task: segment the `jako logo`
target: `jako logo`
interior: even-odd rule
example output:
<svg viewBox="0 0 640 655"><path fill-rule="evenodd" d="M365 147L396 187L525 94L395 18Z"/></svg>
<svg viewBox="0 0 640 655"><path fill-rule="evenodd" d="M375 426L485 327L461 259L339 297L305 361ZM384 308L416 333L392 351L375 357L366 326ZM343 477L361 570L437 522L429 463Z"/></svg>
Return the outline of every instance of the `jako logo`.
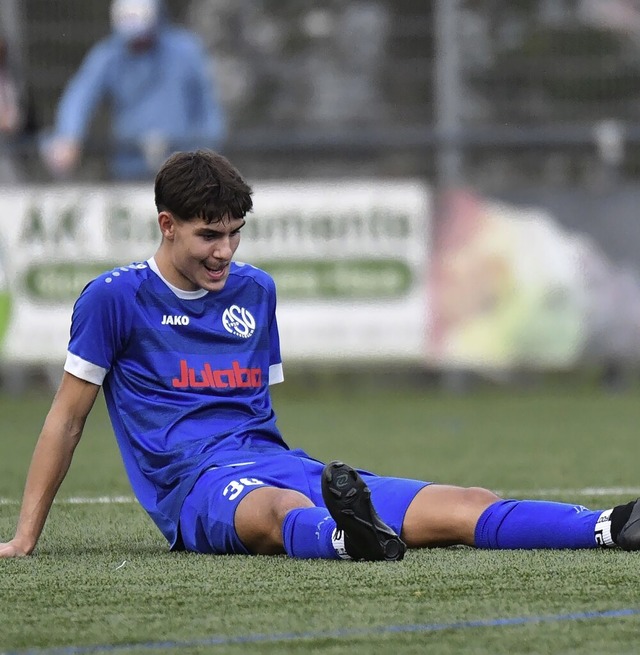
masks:
<svg viewBox="0 0 640 655"><path fill-rule="evenodd" d="M222 318L223 325L228 332L243 338L248 338L254 333L256 324L253 316L249 311L236 305L232 305L224 311Z"/></svg>
<svg viewBox="0 0 640 655"><path fill-rule="evenodd" d="M242 368L237 360L232 362L232 368L227 369L213 370L209 363L205 363L203 367L198 374L194 368L189 367L186 360L180 360L180 377L173 378L172 383L174 388L258 388L262 385L261 368Z"/></svg>
<svg viewBox="0 0 640 655"><path fill-rule="evenodd" d="M188 325L190 321L188 316L180 315L163 315L161 325Z"/></svg>

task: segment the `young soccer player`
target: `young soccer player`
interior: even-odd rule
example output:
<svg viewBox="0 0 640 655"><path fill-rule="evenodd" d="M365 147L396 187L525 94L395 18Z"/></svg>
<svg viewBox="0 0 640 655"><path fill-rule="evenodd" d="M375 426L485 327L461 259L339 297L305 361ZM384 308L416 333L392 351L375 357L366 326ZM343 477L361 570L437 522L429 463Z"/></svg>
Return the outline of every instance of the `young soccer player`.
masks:
<svg viewBox="0 0 640 655"><path fill-rule="evenodd" d="M376 476L339 462L321 463L300 450L291 450L278 431L268 387L283 380L276 314L276 294L273 278L253 266L233 261L245 220L252 207L252 191L237 170L224 157L209 151L175 153L164 163L154 182L161 242L154 257L110 271L89 282L75 304L64 374L32 456L15 537L0 546L0 557L28 555L34 550L56 493L66 473L101 385L129 480L138 499L173 548L208 553L287 554L292 557L367 560L401 560L407 548L464 544L481 548L507 549L620 547L627 550L640 549L640 504L636 501L610 509L591 511L577 505L529 500L502 500L489 490L441 485L417 480Z"/></svg>

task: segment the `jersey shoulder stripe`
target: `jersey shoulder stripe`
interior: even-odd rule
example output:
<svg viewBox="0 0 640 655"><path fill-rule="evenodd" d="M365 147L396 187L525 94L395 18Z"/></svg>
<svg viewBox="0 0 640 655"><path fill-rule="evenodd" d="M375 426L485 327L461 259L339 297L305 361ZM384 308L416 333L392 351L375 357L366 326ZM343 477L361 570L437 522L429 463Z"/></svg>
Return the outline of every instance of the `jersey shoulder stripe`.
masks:
<svg viewBox="0 0 640 655"><path fill-rule="evenodd" d="M89 282L83 291L92 286L94 292L99 288L105 292L116 293L121 292L130 293L132 289L137 289L143 282L149 278L150 268L146 262L135 262L128 265L124 265L104 272Z"/></svg>

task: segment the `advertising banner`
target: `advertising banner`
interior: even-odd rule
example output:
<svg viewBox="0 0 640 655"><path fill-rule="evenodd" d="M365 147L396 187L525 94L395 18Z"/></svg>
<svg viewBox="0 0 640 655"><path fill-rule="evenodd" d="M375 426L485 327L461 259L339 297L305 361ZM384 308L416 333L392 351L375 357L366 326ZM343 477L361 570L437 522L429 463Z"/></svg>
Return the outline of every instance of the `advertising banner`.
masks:
<svg viewBox="0 0 640 655"><path fill-rule="evenodd" d="M426 185L411 181L325 181L315 182L255 184L254 211L248 218L236 259L262 267L273 275L278 287L278 316L285 360L314 359L326 361L385 359L424 360L426 308L424 285L429 248L430 194ZM86 283L105 270L145 260L154 254L160 240L152 194L148 186L56 186L8 188L0 195L3 229L0 235L0 356L8 362L55 362L64 361L73 303Z"/></svg>

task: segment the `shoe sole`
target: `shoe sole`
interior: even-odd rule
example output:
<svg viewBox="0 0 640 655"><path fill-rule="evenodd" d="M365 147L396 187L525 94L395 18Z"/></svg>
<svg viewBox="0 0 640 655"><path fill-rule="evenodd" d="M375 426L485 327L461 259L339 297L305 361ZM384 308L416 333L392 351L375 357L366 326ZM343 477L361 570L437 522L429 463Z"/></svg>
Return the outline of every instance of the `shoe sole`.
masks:
<svg viewBox="0 0 640 655"><path fill-rule="evenodd" d="M328 510L336 522L338 529L342 530L351 546L347 551L353 558L371 561L399 561L403 559L406 549L406 545L395 532L380 519L370 499L371 492L359 474L351 467L339 461L335 461L325 466L322 476L322 494ZM356 557L349 550L356 551Z"/></svg>

